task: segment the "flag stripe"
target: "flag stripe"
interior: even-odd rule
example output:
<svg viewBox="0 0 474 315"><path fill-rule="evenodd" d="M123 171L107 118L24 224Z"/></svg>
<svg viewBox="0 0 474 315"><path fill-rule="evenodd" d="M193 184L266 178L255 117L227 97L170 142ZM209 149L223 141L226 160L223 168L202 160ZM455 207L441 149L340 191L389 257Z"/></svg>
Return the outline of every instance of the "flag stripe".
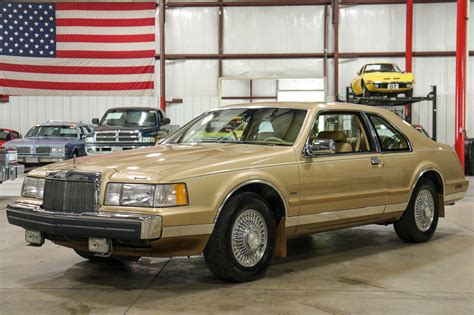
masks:
<svg viewBox="0 0 474 315"><path fill-rule="evenodd" d="M154 42L155 34L148 34L126 35L68 35L56 34L56 42L80 42L85 43L83 42L92 43L124 43L147 42Z"/></svg>
<svg viewBox="0 0 474 315"><path fill-rule="evenodd" d="M69 82L89 84L116 83L145 82L153 80L153 73L137 74L112 75L80 74L55 74L35 73L27 72L29 73L11 72L4 71L4 75L10 80L23 81L38 81L55 82L57 86L62 86L62 82Z"/></svg>
<svg viewBox="0 0 474 315"><path fill-rule="evenodd" d="M76 18L71 19L56 19L56 26L93 26L108 27L143 26L155 26L155 18L131 19L98 19Z"/></svg>
<svg viewBox="0 0 474 315"><path fill-rule="evenodd" d="M155 42L150 42L128 43L106 43L108 44L100 43L90 43L68 42L60 42L56 44L57 50L61 51L65 50L69 50L76 51L74 50L83 51L105 51L103 52L112 51L125 51L148 50L155 50Z"/></svg>
<svg viewBox="0 0 474 315"><path fill-rule="evenodd" d="M130 82L108 83L86 83L64 82L32 81L22 80L18 80L0 79L0 85L7 87L22 88L37 89L56 90L60 89L63 90L132 90L153 89L153 81L137 82Z"/></svg>
<svg viewBox="0 0 474 315"><path fill-rule="evenodd" d="M70 35L68 34L75 35L123 35L146 34L154 34L155 30L154 26L146 26L124 27L87 27L81 26L73 27L69 27L57 27L56 34Z"/></svg>
<svg viewBox="0 0 474 315"><path fill-rule="evenodd" d="M0 94L9 95L16 95L39 96L153 96L153 89L137 90L115 90L103 91L81 90L48 90L21 88L14 88L12 87L4 88L0 85Z"/></svg>
<svg viewBox="0 0 474 315"><path fill-rule="evenodd" d="M73 18L82 18L86 17L92 19L103 19L132 18L155 18L155 11L148 10L146 11L94 11L86 10L70 11L66 10L64 11L56 11L56 19Z"/></svg>
<svg viewBox="0 0 474 315"><path fill-rule="evenodd" d="M122 59L92 59L54 58L41 58L29 57L7 56L2 56L2 62L6 64L16 64L54 66L69 66L73 68L84 66L87 67L123 67L132 66L136 67L143 66L153 66L154 62L150 62L150 58L138 58L122 60Z"/></svg>
<svg viewBox="0 0 474 315"><path fill-rule="evenodd" d="M111 3L103 2L60 2L56 3L56 11L65 10L94 10L117 11L140 10L156 10L156 3L150 1L148 2L115 2Z"/></svg>
<svg viewBox="0 0 474 315"><path fill-rule="evenodd" d="M116 59L127 58L138 58L155 57L155 50L148 50L126 51L101 51L67 50L57 50L56 56L60 58L102 58L113 59L118 58Z"/></svg>
<svg viewBox="0 0 474 315"><path fill-rule="evenodd" d="M59 66L43 66L23 64L14 64L0 63L0 71L16 72L20 72L24 73L26 72L37 73L60 74L69 74L73 75L77 74L96 75L127 74L137 74L154 73L154 66L146 66L124 67L87 67L79 66L81 67Z"/></svg>

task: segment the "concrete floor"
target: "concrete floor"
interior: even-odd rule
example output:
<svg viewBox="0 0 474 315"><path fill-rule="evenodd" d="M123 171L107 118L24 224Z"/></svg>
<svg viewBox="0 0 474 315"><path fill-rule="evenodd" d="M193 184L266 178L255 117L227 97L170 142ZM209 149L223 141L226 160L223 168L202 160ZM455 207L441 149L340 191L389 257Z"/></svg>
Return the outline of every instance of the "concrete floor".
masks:
<svg viewBox="0 0 474 315"><path fill-rule="evenodd" d="M149 313L178 313L199 314L205 313L290 314L385 314L389 313L404 314L436 313L441 314L474 314L474 293L473 289L474 271L474 178L470 177L471 187L467 198L447 209L447 217L440 220L437 232L429 243L413 245L400 242L391 227L369 226L325 233L290 241L289 258L274 260L265 278L247 284L228 284L215 279L208 270L202 257L177 257L170 259L142 259L137 263L117 263L106 265L88 262L69 250L48 242L41 248L25 247L23 230L7 224L4 209L0 211L0 314L30 313L39 314L77 314L100 313L126 314ZM0 210L20 192L21 181L0 184Z"/></svg>

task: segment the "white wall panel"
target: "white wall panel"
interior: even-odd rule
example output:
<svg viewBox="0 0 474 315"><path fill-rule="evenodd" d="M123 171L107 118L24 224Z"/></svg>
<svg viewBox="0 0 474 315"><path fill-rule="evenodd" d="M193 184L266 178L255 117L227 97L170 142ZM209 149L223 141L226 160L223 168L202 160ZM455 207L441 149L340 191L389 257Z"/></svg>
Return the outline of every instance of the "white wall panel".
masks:
<svg viewBox="0 0 474 315"><path fill-rule="evenodd" d="M341 7L340 12L339 45L341 52L384 51L404 51L405 45L405 5L360 5Z"/></svg>
<svg viewBox="0 0 474 315"><path fill-rule="evenodd" d="M283 78L287 77L294 78L305 78L309 77L314 78L323 77L323 59L275 59L271 60L223 60L223 68L224 76L264 77L272 77Z"/></svg>
<svg viewBox="0 0 474 315"><path fill-rule="evenodd" d="M186 96L217 96L218 68L218 61L214 60L178 60L174 61L167 61L166 66L166 94L167 100L173 98L182 98Z"/></svg>
<svg viewBox="0 0 474 315"><path fill-rule="evenodd" d="M457 13L456 8L456 3L436 3L432 4L414 4L413 27L413 51L452 51L456 50L456 17Z"/></svg>
<svg viewBox="0 0 474 315"><path fill-rule="evenodd" d="M167 115L171 120L173 125L177 125L182 126L191 120L204 112L218 107L218 97L207 97L186 97L183 99L183 103L177 104L171 104L167 106Z"/></svg>
<svg viewBox="0 0 474 315"><path fill-rule="evenodd" d="M166 52L170 54L197 53L218 53L218 8L173 8L166 10L166 22L165 26L166 36Z"/></svg>
<svg viewBox="0 0 474 315"><path fill-rule="evenodd" d="M258 53L323 52L323 35L324 33L323 6L297 6L295 7L251 7L225 8L224 13L224 51L227 53Z"/></svg>

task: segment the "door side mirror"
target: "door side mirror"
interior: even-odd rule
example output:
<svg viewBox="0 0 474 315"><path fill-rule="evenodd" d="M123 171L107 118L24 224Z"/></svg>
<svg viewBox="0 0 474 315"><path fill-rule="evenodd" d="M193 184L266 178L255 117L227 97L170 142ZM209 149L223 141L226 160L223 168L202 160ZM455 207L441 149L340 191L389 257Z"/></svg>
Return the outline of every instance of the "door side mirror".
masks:
<svg viewBox="0 0 474 315"><path fill-rule="evenodd" d="M92 124L97 125L99 125L99 119L97 118L93 118L92 120Z"/></svg>
<svg viewBox="0 0 474 315"><path fill-rule="evenodd" d="M308 158L320 155L336 154L336 142L332 139L315 139L310 143L306 144L303 150L303 153L304 157L308 157Z"/></svg>
<svg viewBox="0 0 474 315"><path fill-rule="evenodd" d="M159 123L162 125L167 125L171 123L169 122L171 122L169 118L162 118L161 122Z"/></svg>

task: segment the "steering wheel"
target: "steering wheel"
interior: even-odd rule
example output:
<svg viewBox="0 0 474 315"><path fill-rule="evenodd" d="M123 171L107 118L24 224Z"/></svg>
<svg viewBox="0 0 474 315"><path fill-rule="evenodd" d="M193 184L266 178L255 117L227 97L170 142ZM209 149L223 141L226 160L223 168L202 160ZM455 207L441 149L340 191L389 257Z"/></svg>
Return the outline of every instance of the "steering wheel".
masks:
<svg viewBox="0 0 474 315"><path fill-rule="evenodd" d="M280 138L272 136L272 137L265 138L263 141L266 142L271 142L286 143L286 141Z"/></svg>
<svg viewBox="0 0 474 315"><path fill-rule="evenodd" d="M392 146L396 144L398 144L399 145L401 141L400 140L399 138L395 137L391 139L389 143L387 143L387 148L389 149L393 149L393 147Z"/></svg>

